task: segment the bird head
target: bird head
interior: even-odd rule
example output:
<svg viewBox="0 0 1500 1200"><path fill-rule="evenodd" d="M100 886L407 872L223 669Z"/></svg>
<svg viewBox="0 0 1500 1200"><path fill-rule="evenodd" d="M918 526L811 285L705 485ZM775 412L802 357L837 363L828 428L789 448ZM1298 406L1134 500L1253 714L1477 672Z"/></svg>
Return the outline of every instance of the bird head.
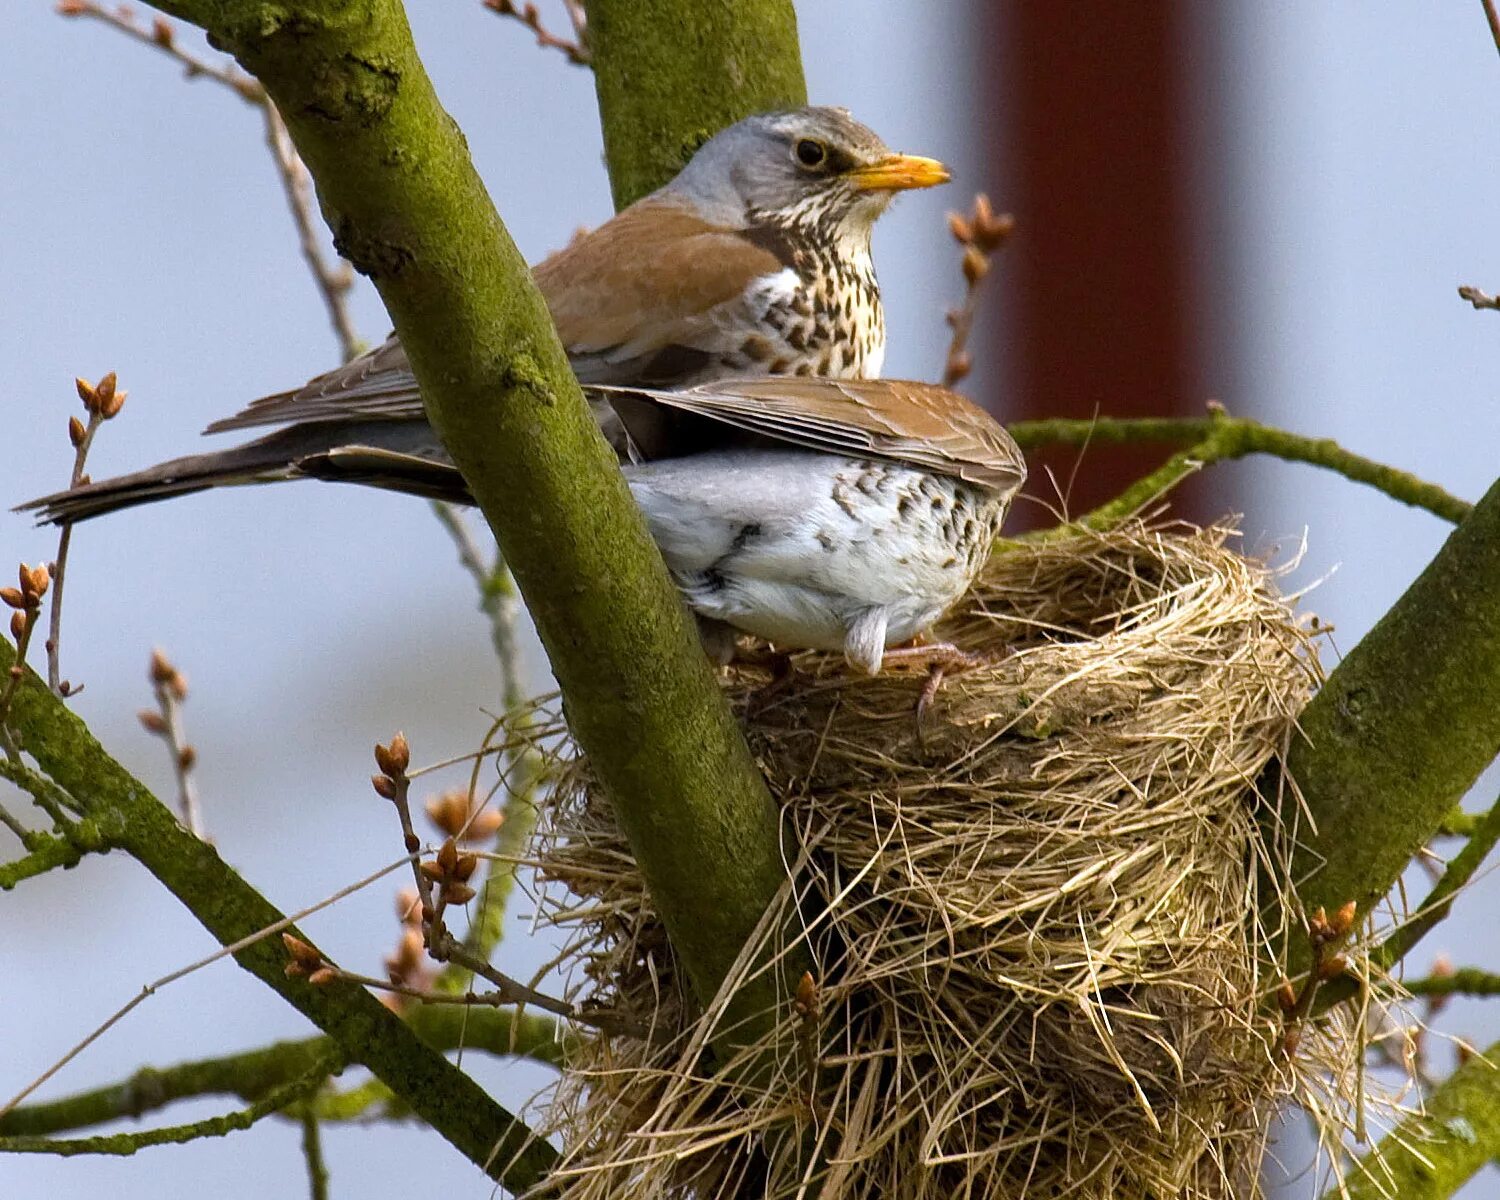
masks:
<svg viewBox="0 0 1500 1200"><path fill-rule="evenodd" d="M781 226L833 228L839 236L867 236L870 228L898 191L939 185L950 178L947 168L934 159L895 153L873 132L841 108L811 107L754 115L727 128L706 142L667 190L688 196L708 217L730 226L761 219Z"/></svg>

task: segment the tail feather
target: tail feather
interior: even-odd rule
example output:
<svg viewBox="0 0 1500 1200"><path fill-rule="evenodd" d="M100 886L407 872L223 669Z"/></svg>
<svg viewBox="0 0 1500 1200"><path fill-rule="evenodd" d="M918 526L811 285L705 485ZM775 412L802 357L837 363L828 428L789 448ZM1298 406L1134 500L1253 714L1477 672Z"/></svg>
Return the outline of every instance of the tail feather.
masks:
<svg viewBox="0 0 1500 1200"><path fill-rule="evenodd" d="M38 523L71 524L130 507L214 488L309 478L354 482L458 502L471 502L460 475L448 461L434 433L422 421L389 422L319 422L290 427L240 446L174 459L140 471L34 499L17 507L16 511L36 512Z"/></svg>

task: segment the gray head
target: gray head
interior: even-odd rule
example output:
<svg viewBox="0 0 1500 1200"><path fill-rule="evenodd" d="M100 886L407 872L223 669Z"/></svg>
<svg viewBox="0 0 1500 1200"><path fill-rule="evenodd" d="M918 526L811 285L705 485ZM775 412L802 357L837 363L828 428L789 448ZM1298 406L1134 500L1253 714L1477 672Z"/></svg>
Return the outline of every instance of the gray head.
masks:
<svg viewBox="0 0 1500 1200"><path fill-rule="evenodd" d="M751 116L723 130L704 144L664 192L689 198L705 217L731 227L743 227L751 218L800 227L830 221L845 234L865 235L897 191L933 186L949 179L948 170L935 160L895 153L873 132L841 108L809 107Z"/></svg>

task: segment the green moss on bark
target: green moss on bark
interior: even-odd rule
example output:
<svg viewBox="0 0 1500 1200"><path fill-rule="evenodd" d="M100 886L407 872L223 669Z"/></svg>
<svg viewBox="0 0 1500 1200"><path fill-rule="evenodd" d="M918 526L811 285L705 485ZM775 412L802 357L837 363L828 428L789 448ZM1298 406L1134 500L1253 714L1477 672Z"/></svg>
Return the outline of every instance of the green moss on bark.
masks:
<svg viewBox="0 0 1500 1200"><path fill-rule="evenodd" d="M625 206L672 179L702 142L719 130L753 113L805 105L807 100L792 0L586 0L590 43L609 171L616 208Z"/></svg>
<svg viewBox="0 0 1500 1200"><path fill-rule="evenodd" d="M1415 582L1334 671L1299 719L1301 733L1289 756L1289 770L1302 791L1316 829L1300 827L1292 876L1305 906L1333 911L1351 898L1366 913L1389 891L1417 849L1425 843L1500 750L1500 486L1498 482L1473 508ZM1294 965L1305 966L1306 947L1296 938L1291 947Z"/></svg>

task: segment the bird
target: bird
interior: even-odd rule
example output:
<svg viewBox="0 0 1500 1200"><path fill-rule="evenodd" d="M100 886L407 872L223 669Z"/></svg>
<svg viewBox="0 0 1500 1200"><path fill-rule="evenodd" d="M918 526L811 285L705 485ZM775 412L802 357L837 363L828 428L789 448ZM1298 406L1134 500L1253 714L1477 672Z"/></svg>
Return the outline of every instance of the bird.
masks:
<svg viewBox="0 0 1500 1200"><path fill-rule="evenodd" d="M936 672L974 662L947 642L915 643L968 588L987 559L1009 505L1026 477L1024 459L1015 442L996 420L957 392L924 382L753 375L675 389L609 385L586 385L589 402L618 422L623 439L622 472L675 582L702 629L711 658L727 663L741 632L765 639L778 650L840 651L851 666L870 675L902 659ZM453 502L473 501L414 397L375 420L299 422L236 448L192 456L34 500L22 506L49 522L68 524L140 503L224 485L309 478L365 484Z"/></svg>
<svg viewBox="0 0 1500 1200"><path fill-rule="evenodd" d="M672 181L533 269L572 366L714 658L724 661L739 630L788 648L835 650L870 674L936 619L970 583L1024 474L1024 463L1002 427L958 394L918 383L877 382L885 352L884 317L870 253L870 230L898 191L941 184L950 174L937 160L896 153L843 109L817 107L753 115L710 138ZM425 417L418 386L399 340L395 338L300 387L268 396L207 428L213 433L269 426L283 427L243 446L184 458L29 503L45 521L67 524L131 505L222 485L309 477L355 481L441 499L468 500L467 490Z"/></svg>
<svg viewBox="0 0 1500 1200"><path fill-rule="evenodd" d="M951 175L937 159L894 153L876 134L839 107L808 107L747 117L706 140L674 179L536 265L532 272L580 383L683 387L721 377L769 374L861 378L880 376L886 345L884 314L869 245L873 226L899 191L942 185ZM208 433L299 421L359 419L405 409L420 395L405 350L395 337L296 389L268 396L208 428ZM617 434L604 411L607 436Z"/></svg>

